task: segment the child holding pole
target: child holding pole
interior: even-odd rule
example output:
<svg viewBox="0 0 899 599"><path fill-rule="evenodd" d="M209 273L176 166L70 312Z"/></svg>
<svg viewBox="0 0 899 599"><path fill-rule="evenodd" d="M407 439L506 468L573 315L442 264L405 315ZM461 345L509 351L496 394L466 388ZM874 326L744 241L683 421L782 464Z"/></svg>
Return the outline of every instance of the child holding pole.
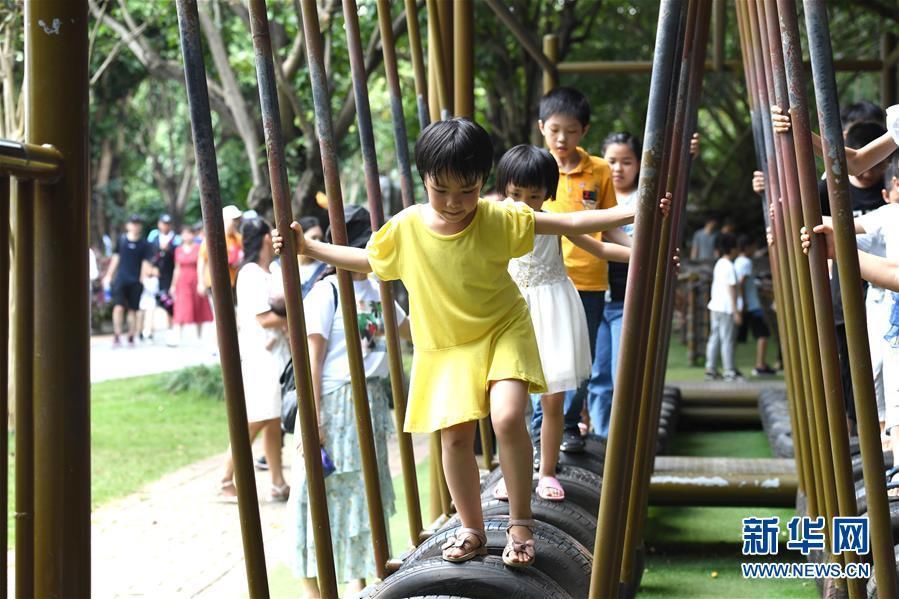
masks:
<svg viewBox="0 0 899 599"><path fill-rule="evenodd" d="M393 217L373 236L366 250L304 241L299 224L291 223L298 252L354 272L373 272L383 280L402 280L409 292L412 333L415 349L405 427L406 432L442 432L444 470L452 498L463 525L443 548L443 559L460 563L487 552L480 502L478 472L473 447L477 421L490 413L499 443L501 466L509 489L510 517L503 562L510 567L529 567L535 560L530 504L531 478L531 446L523 415L529 393L545 392L546 387L530 316L525 302L507 270L509 260L533 250L535 234L580 234L619 226L633 221L634 209L624 208L560 215L537 213L521 203L489 202L478 197L492 166L493 147L488 133L471 120L458 118L433 123L421 132L415 147L416 164L428 196L428 204L411 206ZM284 240L278 235L272 239L278 252Z"/></svg>

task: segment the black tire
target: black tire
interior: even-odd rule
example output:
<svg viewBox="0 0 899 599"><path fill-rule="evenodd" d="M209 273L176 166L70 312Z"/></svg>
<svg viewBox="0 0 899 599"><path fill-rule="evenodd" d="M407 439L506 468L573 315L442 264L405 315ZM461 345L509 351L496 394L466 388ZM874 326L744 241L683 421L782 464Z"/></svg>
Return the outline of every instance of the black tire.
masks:
<svg viewBox="0 0 899 599"><path fill-rule="evenodd" d="M861 457L860 455L852 455L852 463L853 479L857 481L861 480L863 476L863 467ZM892 468L893 464L893 455L891 450L884 450L883 455L884 465L886 469Z"/></svg>
<svg viewBox="0 0 899 599"><path fill-rule="evenodd" d="M531 504L534 519L550 524L568 534L589 550L594 547L597 527L596 517L597 513L589 513L581 507L569 502L551 502L537 498L533 498ZM507 502L492 499L482 502L483 517L508 515L509 506ZM460 522L458 516L454 516L447 521L442 529L459 526Z"/></svg>
<svg viewBox="0 0 899 599"><path fill-rule="evenodd" d="M601 491L602 479L599 475L583 468L561 465L556 470L556 477L565 489L566 496L565 501L577 505L594 514L598 512L599 500ZM482 501L492 499L494 489L502 477L501 469L497 468L488 475L482 484L482 491L481 495ZM532 481L532 491L536 492L536 487L539 480L539 474L534 474Z"/></svg>
<svg viewBox="0 0 899 599"><path fill-rule="evenodd" d="M585 443L585 451L580 453L570 453L560 451L559 458L559 465L570 466L581 468L602 476L605 456L606 442L604 438L594 434L589 434L584 437Z"/></svg>
<svg viewBox="0 0 899 599"><path fill-rule="evenodd" d="M548 575L567 593L573 597L587 597L593 560L592 555L583 545L566 533L553 526L537 520L532 528L536 545L537 557L533 567ZM442 529L419 546L404 562L401 571L421 561L441 556L441 548L448 538L458 527ZM505 532L508 525L508 516L494 516L485 520L485 529L489 554L501 557L506 544Z"/></svg>
<svg viewBox="0 0 899 599"><path fill-rule="evenodd" d="M531 599L537 597L545 597L549 599L570 599L568 595L548 576L533 567L514 569L506 567L499 557L487 556L456 564L445 561L440 557L419 562L406 569L402 569L359 596L365 599L402 599L430 594L459 596L471 599L493 599L500 597L511 599Z"/></svg>

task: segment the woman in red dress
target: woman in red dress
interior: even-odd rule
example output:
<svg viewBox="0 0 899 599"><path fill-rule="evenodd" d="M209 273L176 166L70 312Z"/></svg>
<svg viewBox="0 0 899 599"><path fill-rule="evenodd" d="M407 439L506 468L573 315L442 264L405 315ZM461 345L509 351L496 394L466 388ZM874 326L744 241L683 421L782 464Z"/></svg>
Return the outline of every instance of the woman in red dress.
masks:
<svg viewBox="0 0 899 599"><path fill-rule="evenodd" d="M175 252L175 267L172 284L174 291L174 322L179 328L179 343L183 338L183 332L186 325L195 324L197 328L197 339L202 339L202 323L211 322L213 318L212 310L207 297L198 293L198 277L197 262L199 254L199 244L195 243L195 234L192 228L185 225L181 232L182 242Z"/></svg>

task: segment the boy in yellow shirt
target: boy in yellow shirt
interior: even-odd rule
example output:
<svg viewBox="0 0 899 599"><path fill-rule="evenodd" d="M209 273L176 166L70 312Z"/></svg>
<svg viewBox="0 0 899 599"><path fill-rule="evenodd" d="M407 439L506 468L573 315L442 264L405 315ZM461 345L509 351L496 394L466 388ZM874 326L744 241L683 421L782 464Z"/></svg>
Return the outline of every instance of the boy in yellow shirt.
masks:
<svg viewBox="0 0 899 599"><path fill-rule="evenodd" d="M546 94L540 101L538 126L548 148L559 166L560 176L555 198L543 204L543 211L559 213L611 208L617 205L610 167L604 159L591 155L578 145L589 129L590 105L584 94L572 88L558 87ZM585 396L591 392L598 395L598 390L594 390L599 371L597 362L596 339L601 322L608 282L608 266L606 262L579 248L563 236L562 249L566 269L580 296L587 317L588 335L593 365L590 379L575 392L565 392L565 429L561 445L562 451L579 452L584 450L585 445L579 429L580 417ZM601 233L595 233L594 238L631 246L630 237L618 228ZM531 429L535 445L539 444L542 413L538 400L534 405ZM539 446L535 455L539 456Z"/></svg>

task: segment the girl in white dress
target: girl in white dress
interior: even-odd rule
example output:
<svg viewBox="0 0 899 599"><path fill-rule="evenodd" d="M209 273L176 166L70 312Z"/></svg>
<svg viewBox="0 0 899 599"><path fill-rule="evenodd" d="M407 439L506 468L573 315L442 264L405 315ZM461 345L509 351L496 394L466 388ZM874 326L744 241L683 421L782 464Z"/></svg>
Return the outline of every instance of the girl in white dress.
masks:
<svg viewBox="0 0 899 599"><path fill-rule="evenodd" d="M540 450L541 454L537 494L546 500L561 501L566 495L555 475L563 429L563 403L565 390L575 390L590 375L591 363L586 318L581 301L573 284L568 277L563 261L560 237L555 235L536 235L533 251L509 262L509 271L528 304L534 328L548 392L538 397L543 410ZM540 211L544 201L553 200L560 173L556 161L548 151L529 145L519 145L506 152L497 166L496 188L509 199L523 202L536 211ZM586 235L568 237L574 244L602 259L625 263L630 257L630 248L600 241ZM495 488L494 496L500 500L508 497L502 480Z"/></svg>

